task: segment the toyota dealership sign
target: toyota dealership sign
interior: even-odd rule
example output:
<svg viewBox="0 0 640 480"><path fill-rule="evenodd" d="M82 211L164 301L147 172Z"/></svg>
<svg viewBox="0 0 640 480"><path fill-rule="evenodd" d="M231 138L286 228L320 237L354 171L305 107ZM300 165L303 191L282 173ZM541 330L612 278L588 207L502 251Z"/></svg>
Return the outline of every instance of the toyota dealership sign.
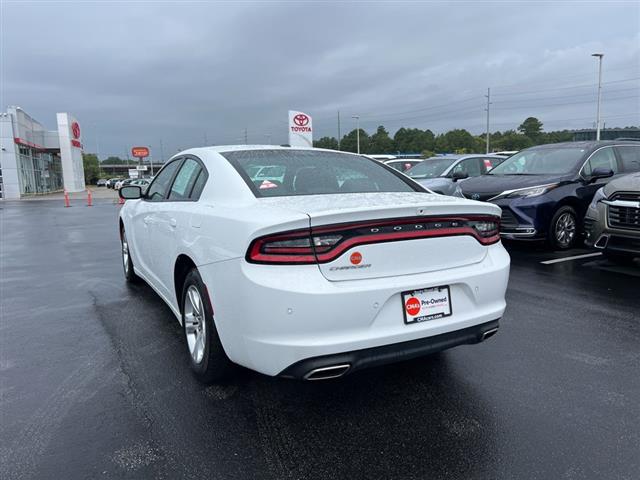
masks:
<svg viewBox="0 0 640 480"><path fill-rule="evenodd" d="M313 147L312 126L312 119L310 115L297 111L289 111L289 144L293 147Z"/></svg>

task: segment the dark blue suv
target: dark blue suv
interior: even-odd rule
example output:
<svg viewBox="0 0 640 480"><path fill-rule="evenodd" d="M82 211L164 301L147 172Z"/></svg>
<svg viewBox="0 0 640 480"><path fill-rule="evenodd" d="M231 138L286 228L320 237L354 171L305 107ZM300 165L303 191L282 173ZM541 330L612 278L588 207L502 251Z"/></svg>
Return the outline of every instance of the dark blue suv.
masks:
<svg viewBox="0 0 640 480"><path fill-rule="evenodd" d="M640 171L640 142L626 141L602 141L598 142L576 142L545 145L529 148L512 156L483 176L460 181L455 194L470 199L493 202L502 208L501 231L503 238L518 240L546 240L553 249L566 249L572 247L582 236L582 220L595 192L613 177L627 173Z"/></svg>

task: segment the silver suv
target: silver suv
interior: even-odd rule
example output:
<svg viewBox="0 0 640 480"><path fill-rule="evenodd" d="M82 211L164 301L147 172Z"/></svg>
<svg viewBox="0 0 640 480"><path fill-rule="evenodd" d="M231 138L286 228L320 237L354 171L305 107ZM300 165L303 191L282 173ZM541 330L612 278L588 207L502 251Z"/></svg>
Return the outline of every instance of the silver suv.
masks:
<svg viewBox="0 0 640 480"><path fill-rule="evenodd" d="M606 257L617 262L630 262L633 257L640 256L640 173L633 173L611 181L597 191L587 210L584 223L586 237L585 242L588 246L601 250Z"/></svg>

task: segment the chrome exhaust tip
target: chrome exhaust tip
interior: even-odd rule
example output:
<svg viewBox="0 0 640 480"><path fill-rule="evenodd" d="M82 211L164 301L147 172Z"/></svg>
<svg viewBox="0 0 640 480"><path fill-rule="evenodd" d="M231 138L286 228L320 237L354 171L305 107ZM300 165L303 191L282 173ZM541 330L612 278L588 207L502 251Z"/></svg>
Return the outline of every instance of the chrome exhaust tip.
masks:
<svg viewBox="0 0 640 480"><path fill-rule="evenodd" d="M608 235L602 234L594 244L594 248L602 249L606 248L609 239Z"/></svg>
<svg viewBox="0 0 640 480"><path fill-rule="evenodd" d="M484 341L496 334L498 331L499 327L495 327L495 328L490 329L483 332L481 337L481 341Z"/></svg>
<svg viewBox="0 0 640 480"><path fill-rule="evenodd" d="M314 369L305 374L303 378L310 381L317 380L324 380L337 378L343 376L350 368L350 364L340 364L336 365Z"/></svg>

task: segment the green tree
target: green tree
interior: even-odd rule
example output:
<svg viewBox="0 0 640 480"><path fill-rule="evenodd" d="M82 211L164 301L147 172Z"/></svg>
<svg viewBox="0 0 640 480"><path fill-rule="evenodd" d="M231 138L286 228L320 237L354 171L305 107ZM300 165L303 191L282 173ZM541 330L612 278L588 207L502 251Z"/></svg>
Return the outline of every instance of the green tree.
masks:
<svg viewBox="0 0 640 480"><path fill-rule="evenodd" d="M435 148L435 135L429 130L422 130L415 128L404 128L404 127L397 130L394 136L395 152L408 153L418 153L426 150L433 151Z"/></svg>
<svg viewBox="0 0 640 480"><path fill-rule="evenodd" d="M444 134L441 134L435 137L434 148L437 153L451 153L451 150L448 143L447 139Z"/></svg>
<svg viewBox="0 0 640 480"><path fill-rule="evenodd" d="M476 141L470 133L464 129L455 129L447 132L444 136L449 149L456 153L474 153L476 150Z"/></svg>
<svg viewBox="0 0 640 480"><path fill-rule="evenodd" d="M101 174L100 163L96 154L87 153L83 153L83 165L85 177L85 181L89 184L93 184L100 178Z"/></svg>
<svg viewBox="0 0 640 480"><path fill-rule="evenodd" d="M357 152L357 131L358 130L354 129L343 137L340 147L342 151L353 152ZM370 138L366 131L360 128L360 153L364 154L369 153L376 153L371 151Z"/></svg>
<svg viewBox="0 0 640 480"><path fill-rule="evenodd" d="M338 150L338 143L337 139L333 137L329 137L325 136L316 141L313 142L314 147L319 148Z"/></svg>
<svg viewBox="0 0 640 480"><path fill-rule="evenodd" d="M508 131L505 131L503 135L496 142L492 144L492 148L498 150L521 150L529 147L534 144L533 140L527 136L516 132L512 130Z"/></svg>
<svg viewBox="0 0 640 480"><path fill-rule="evenodd" d="M574 132L567 130L560 131L556 131L539 134L541 135L536 139L536 144L558 143L561 142L568 142L573 140Z"/></svg>
<svg viewBox="0 0 640 480"><path fill-rule="evenodd" d="M128 162L116 156L110 156L104 160L101 161L102 164L111 165L118 165L125 164Z"/></svg>
<svg viewBox="0 0 640 480"><path fill-rule="evenodd" d="M537 118L533 117L529 117L518 127L518 131L522 133L526 136L533 140L534 140L541 134L543 125Z"/></svg>
<svg viewBox="0 0 640 480"><path fill-rule="evenodd" d="M387 131L383 126L379 126L375 134L370 137L371 144L370 148L372 153L385 154L394 153L394 141L390 137Z"/></svg>

